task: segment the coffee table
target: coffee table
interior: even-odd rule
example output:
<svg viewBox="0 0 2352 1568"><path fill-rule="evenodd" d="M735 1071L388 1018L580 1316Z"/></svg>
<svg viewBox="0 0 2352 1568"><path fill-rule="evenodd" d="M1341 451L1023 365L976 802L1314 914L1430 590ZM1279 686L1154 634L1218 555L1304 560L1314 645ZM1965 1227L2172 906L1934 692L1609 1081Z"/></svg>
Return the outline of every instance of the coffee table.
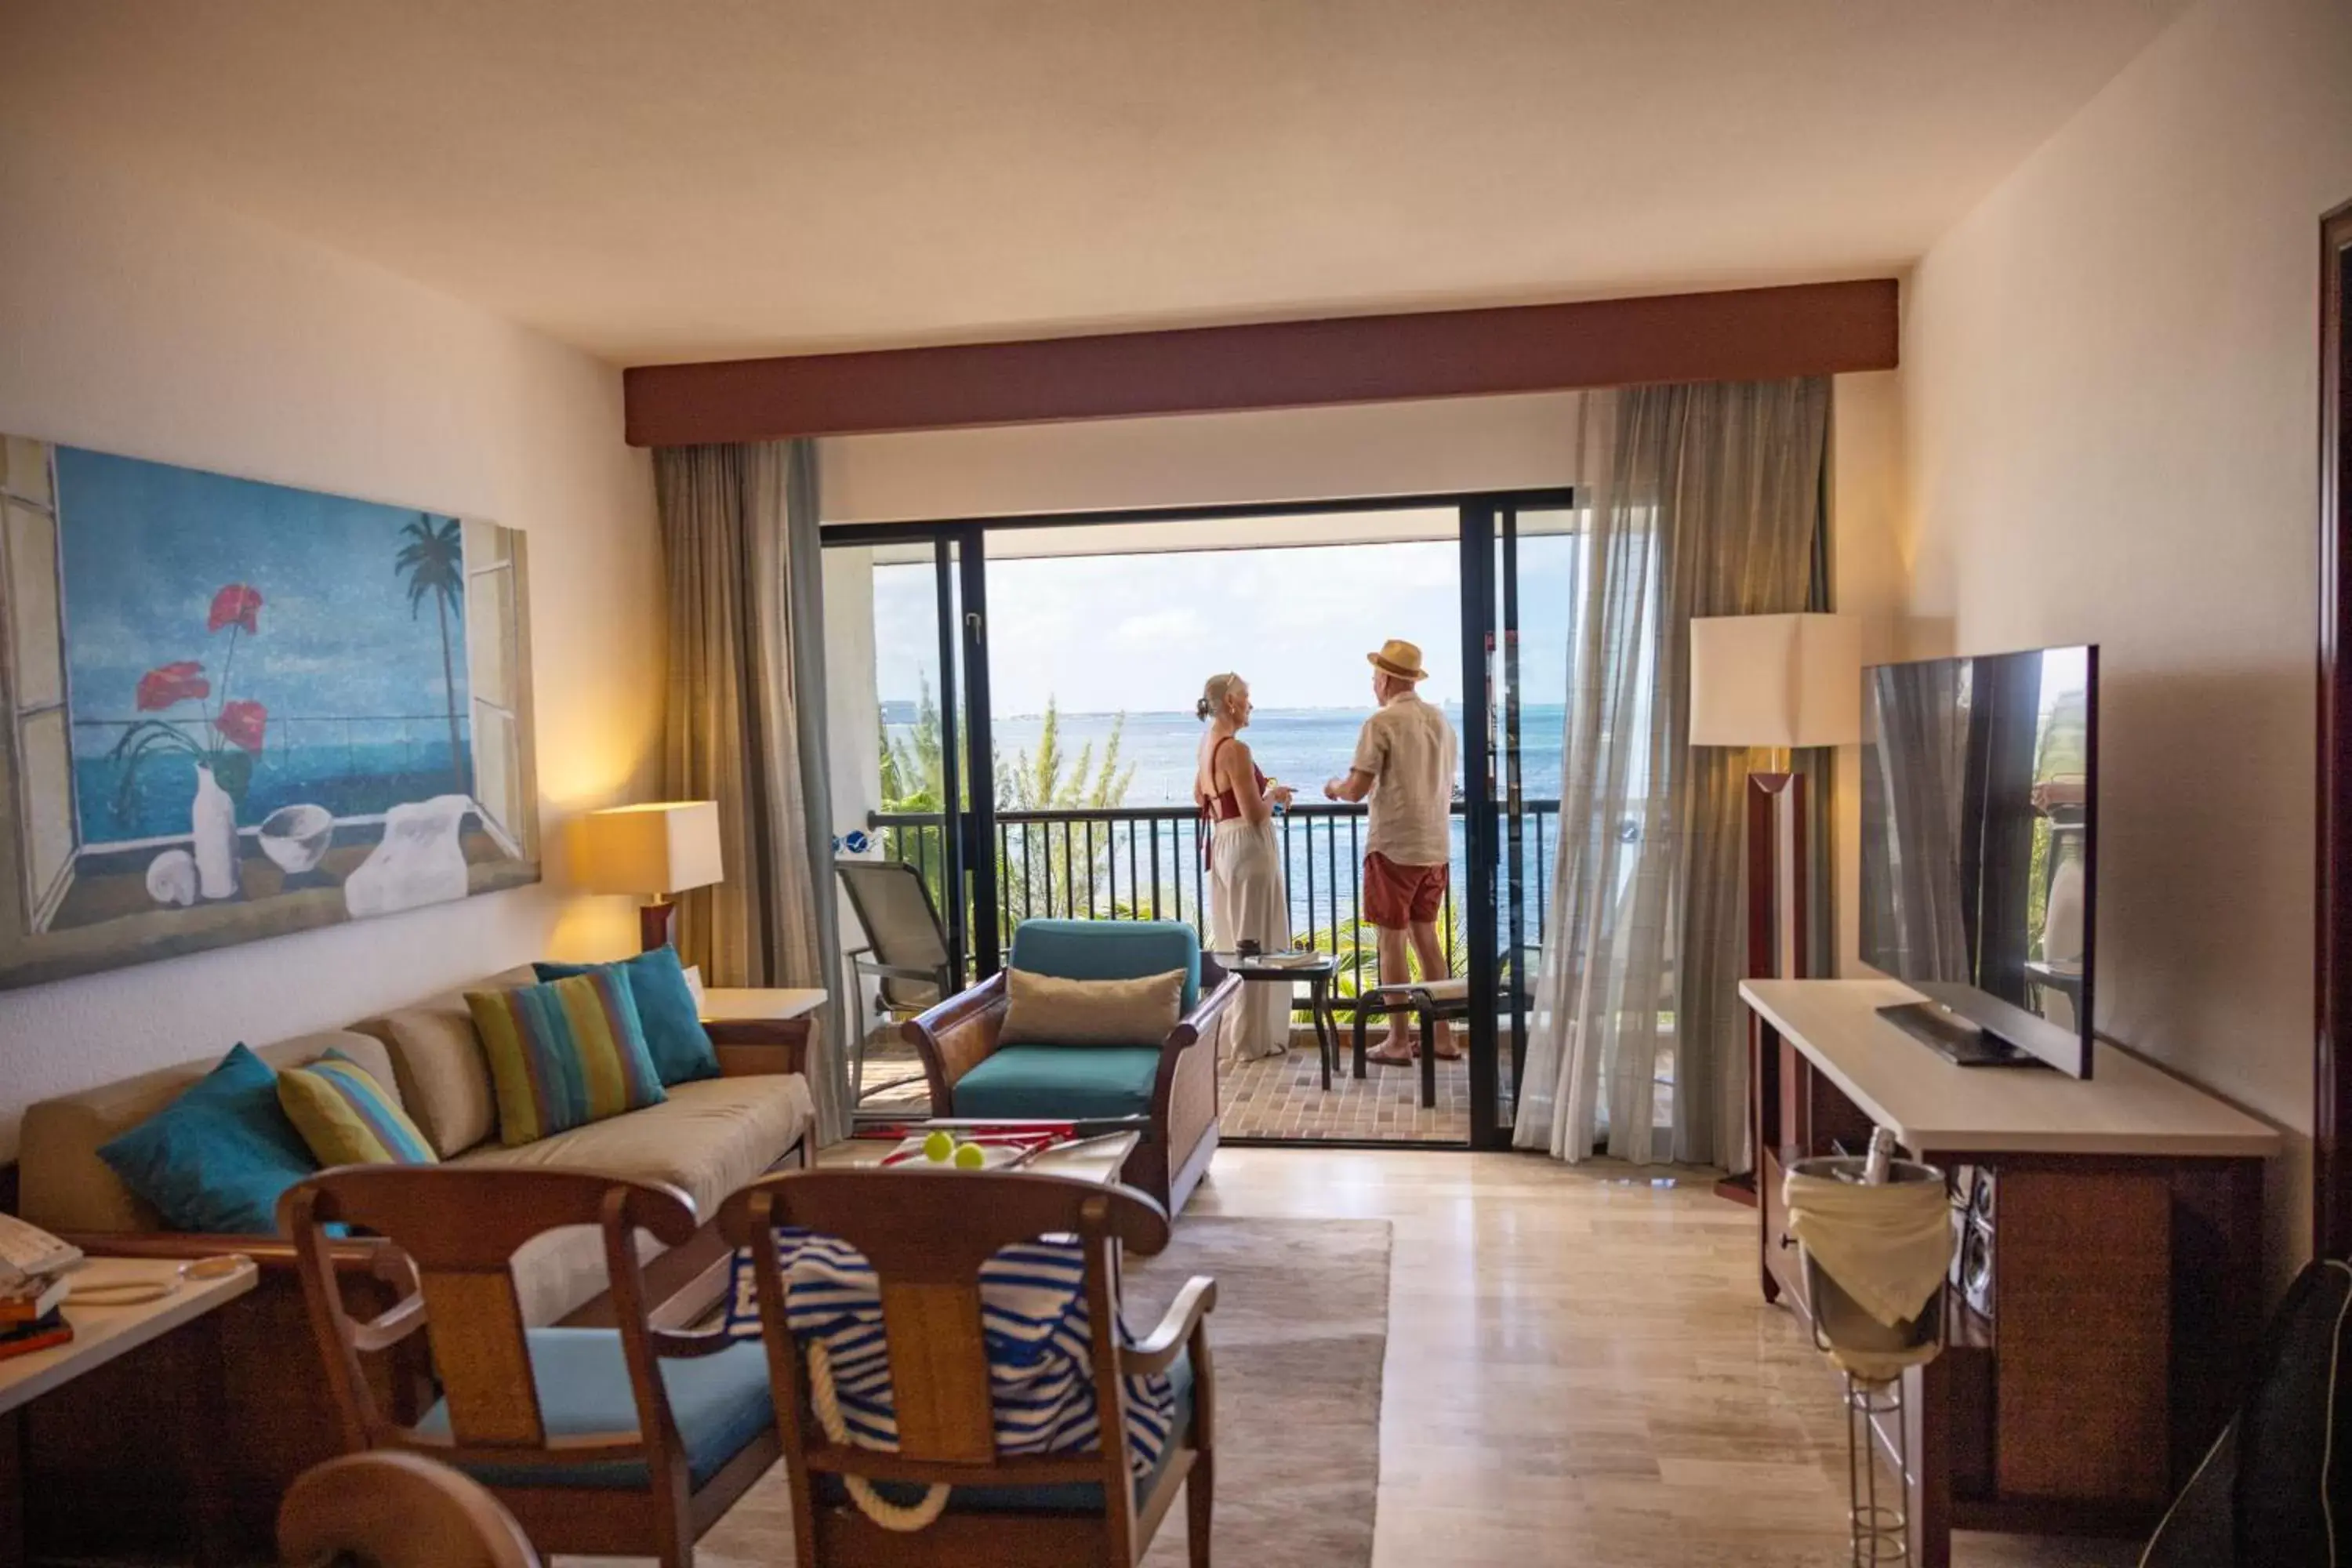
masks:
<svg viewBox="0 0 2352 1568"><path fill-rule="evenodd" d="M1124 1165L1140 1143L1148 1118L1125 1118L1075 1123L1076 1141L1049 1149L1016 1168L1021 1173L1072 1177L1106 1185L1117 1184ZM877 1169L905 1136L940 1130L953 1131L974 1128L1013 1131L1024 1124L1019 1120L990 1119L972 1121L934 1119L894 1124L887 1136L859 1136L826 1151L824 1161L826 1165ZM976 1173L955 1172L945 1174L968 1178ZM1036 1125L1061 1126L1065 1121L1045 1121Z"/></svg>
<svg viewBox="0 0 2352 1568"><path fill-rule="evenodd" d="M1339 1035L1330 996L1340 963L1336 954L1314 953L1311 962L1298 962L1299 954L1243 954L1232 952L1213 952L1205 955L1224 970L1249 983L1308 983L1310 1011L1318 1038L1322 1089L1328 1093L1339 1053Z"/></svg>

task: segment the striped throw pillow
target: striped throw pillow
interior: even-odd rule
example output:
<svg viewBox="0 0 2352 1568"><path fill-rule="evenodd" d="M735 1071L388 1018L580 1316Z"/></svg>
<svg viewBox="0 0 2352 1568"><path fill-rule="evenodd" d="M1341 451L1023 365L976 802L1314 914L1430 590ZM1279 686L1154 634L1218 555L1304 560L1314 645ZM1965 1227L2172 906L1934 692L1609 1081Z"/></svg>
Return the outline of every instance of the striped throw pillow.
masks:
<svg viewBox="0 0 2352 1568"><path fill-rule="evenodd" d="M506 991L466 994L488 1062L499 1110L501 1142L509 1148L660 1102L667 1099L647 1047L626 973L606 966L591 973Z"/></svg>
<svg viewBox="0 0 2352 1568"><path fill-rule="evenodd" d="M332 1048L308 1067L282 1071L277 1075L277 1095L280 1105L322 1168L346 1164L423 1164L438 1163L434 1148L377 1079L357 1062Z"/></svg>

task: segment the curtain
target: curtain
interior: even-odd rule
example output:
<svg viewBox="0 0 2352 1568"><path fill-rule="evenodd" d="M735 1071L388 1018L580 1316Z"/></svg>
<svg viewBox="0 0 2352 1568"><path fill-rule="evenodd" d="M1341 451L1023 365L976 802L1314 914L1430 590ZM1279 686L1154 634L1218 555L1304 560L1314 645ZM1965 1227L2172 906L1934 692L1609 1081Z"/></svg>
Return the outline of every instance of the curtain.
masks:
<svg viewBox="0 0 2352 1568"><path fill-rule="evenodd" d="M814 442L657 448L654 458L666 559L668 647L665 788L674 798L714 800L719 805L726 879L680 897L676 930L680 954L714 985L821 987L841 993L825 752L820 542ZM825 1007L813 1037L810 1074L823 1142L845 1136L850 1110L844 1006Z"/></svg>
<svg viewBox="0 0 2352 1568"><path fill-rule="evenodd" d="M1577 507L1584 533L1570 642L1561 825L1546 948L1530 1011L1527 1079L1514 1120L1516 1142L1574 1162L1601 1148L1622 1160L1731 1164L1741 1157L1747 1058L1736 987L1740 967L1740 857L1745 774L1759 761L1740 751L1688 746L1688 621L1697 616L1799 611L1811 600L1829 399L1824 377L1776 383L1643 387L1587 394L1580 419ZM1657 1129L1660 1078L1672 1082L1670 1135Z"/></svg>

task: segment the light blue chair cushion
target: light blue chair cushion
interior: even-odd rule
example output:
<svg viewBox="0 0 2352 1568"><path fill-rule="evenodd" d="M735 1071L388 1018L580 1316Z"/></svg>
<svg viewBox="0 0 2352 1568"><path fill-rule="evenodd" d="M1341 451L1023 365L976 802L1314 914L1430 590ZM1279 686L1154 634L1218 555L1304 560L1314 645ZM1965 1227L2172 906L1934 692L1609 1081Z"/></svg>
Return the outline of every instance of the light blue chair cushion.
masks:
<svg viewBox="0 0 2352 1568"><path fill-rule="evenodd" d="M1198 934L1192 925L1179 921L1034 920L1022 922L1016 930L1008 961L1011 967L1067 980L1130 980L1181 969L1186 973L1181 998L1182 1010L1188 1014L1198 1001L1202 973L1202 959Z"/></svg>
<svg viewBox="0 0 2352 1568"><path fill-rule="evenodd" d="M1104 1509L1103 1489L1098 1483L1068 1483L1040 1487L963 1487L952 1489L948 1507L950 1511L1062 1511L1100 1513ZM1152 1469L1136 1480L1136 1500L1139 1506L1151 1492L1180 1449L1191 1444L1195 1395L1194 1375L1187 1352L1169 1366L1169 1374L1175 1396L1174 1436L1163 1449ZM836 1476L814 1475L814 1498L822 1504L837 1507L847 1501L845 1489ZM919 1501L925 1488L885 1481L874 1489L887 1500L903 1507Z"/></svg>
<svg viewBox="0 0 2352 1568"><path fill-rule="evenodd" d="M710 1356L693 1359L665 1358L658 1363L696 1489L699 1488L772 1423L772 1405L763 1344L753 1339ZM551 1437L639 1431L640 1422L617 1330L548 1327L527 1330L526 1338L544 1426ZM636 1489L649 1485L646 1464L636 1461L604 1461L568 1465L473 1465L462 1467L478 1480L491 1486ZM417 1425L425 1434L446 1436L450 1433L446 1401L436 1402Z"/></svg>
<svg viewBox="0 0 2352 1568"><path fill-rule="evenodd" d="M1150 1115L1161 1052L1160 1046L1097 1046L1082 1049L1051 1046L1013 1046L998 1048L958 1080L953 1089L954 1115L962 1118L1009 1120L1084 1120Z"/></svg>

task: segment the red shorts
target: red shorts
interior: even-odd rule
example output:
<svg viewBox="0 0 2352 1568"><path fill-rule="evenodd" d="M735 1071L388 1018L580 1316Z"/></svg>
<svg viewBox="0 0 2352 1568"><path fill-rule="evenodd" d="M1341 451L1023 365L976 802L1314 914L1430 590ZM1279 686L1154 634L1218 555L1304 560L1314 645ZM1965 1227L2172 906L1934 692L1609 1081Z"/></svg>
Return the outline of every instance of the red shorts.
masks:
<svg viewBox="0 0 2352 1568"><path fill-rule="evenodd" d="M1363 907L1366 919L1377 928L1402 930L1412 924L1432 924L1437 918L1449 885L1449 868L1446 864L1402 866L1378 852L1370 852L1364 861Z"/></svg>

